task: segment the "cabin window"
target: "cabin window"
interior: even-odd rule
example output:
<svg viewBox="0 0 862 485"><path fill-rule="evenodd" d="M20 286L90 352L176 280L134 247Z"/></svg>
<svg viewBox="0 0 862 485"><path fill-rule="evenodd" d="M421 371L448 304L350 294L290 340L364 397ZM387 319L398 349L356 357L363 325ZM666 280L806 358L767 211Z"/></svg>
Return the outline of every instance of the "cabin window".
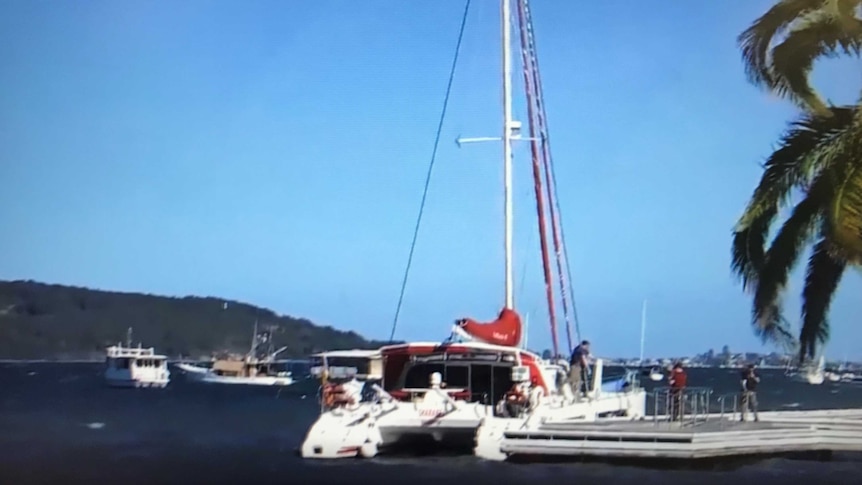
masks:
<svg viewBox="0 0 862 485"><path fill-rule="evenodd" d="M411 366L405 374L403 388L425 388L429 387L430 377L432 373L437 372L444 374L444 366L441 364L435 364L424 363Z"/></svg>
<svg viewBox="0 0 862 485"><path fill-rule="evenodd" d="M473 398L486 404L491 404L490 398L493 396L493 367L490 365L481 365L477 364L472 366L470 380L470 387Z"/></svg>
<svg viewBox="0 0 862 485"><path fill-rule="evenodd" d="M469 376L470 374L468 366L460 365L447 365L443 374L443 380L448 388L470 389L470 381Z"/></svg>
<svg viewBox="0 0 862 485"><path fill-rule="evenodd" d="M511 375L511 367L503 365L493 365L473 364L470 370L470 387L473 399L488 404L497 403L512 386Z"/></svg>
<svg viewBox="0 0 862 485"><path fill-rule="evenodd" d="M513 384L511 373L512 373L512 367L508 366L502 366L498 365L493 367L492 395L492 399L491 403L496 403L504 397L505 393L509 391Z"/></svg>

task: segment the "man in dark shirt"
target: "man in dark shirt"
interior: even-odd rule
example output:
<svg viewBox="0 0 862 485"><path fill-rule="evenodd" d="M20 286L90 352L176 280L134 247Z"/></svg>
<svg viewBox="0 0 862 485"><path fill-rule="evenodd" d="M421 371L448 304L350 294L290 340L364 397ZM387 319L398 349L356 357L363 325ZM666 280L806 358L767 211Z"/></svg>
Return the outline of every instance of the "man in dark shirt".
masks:
<svg viewBox="0 0 862 485"><path fill-rule="evenodd" d="M576 399L579 399L586 391L581 389L585 379L585 373L588 364L587 359L590 354L590 345L589 341L585 340L574 349L570 358L570 365L569 380Z"/></svg>
<svg viewBox="0 0 862 485"><path fill-rule="evenodd" d="M746 370L742 372L741 378L742 390L742 398L741 421L745 421L747 411L751 410L755 422L759 421L757 410L758 404L756 392L760 379L755 373L755 365L749 365Z"/></svg>

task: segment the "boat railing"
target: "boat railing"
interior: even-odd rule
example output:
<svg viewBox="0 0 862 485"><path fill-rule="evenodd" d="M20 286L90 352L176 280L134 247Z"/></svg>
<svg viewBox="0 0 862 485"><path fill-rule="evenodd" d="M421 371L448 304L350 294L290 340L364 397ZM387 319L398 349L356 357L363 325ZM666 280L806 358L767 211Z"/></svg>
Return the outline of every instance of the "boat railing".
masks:
<svg viewBox="0 0 862 485"><path fill-rule="evenodd" d="M602 384L609 384L624 379L631 385L631 388L640 388L640 377L637 371L630 369L626 368L623 373L615 373L611 375L603 375Z"/></svg>
<svg viewBox="0 0 862 485"><path fill-rule="evenodd" d="M710 406L713 389L705 387L689 387L679 390L668 387L662 387L652 391L651 396L653 403L653 421L656 426L662 423L676 424L682 426L689 426L708 421L710 414Z"/></svg>
<svg viewBox="0 0 862 485"><path fill-rule="evenodd" d="M140 358L147 357L145 358L165 359L168 357L155 354L155 349L151 347L149 348L112 346L107 348L107 356L113 358Z"/></svg>

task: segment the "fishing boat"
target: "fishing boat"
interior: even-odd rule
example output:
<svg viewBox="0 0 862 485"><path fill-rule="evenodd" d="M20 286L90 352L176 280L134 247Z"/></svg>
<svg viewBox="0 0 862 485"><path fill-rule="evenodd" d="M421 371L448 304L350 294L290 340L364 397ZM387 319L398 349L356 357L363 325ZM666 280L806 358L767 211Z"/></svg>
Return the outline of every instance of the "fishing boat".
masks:
<svg viewBox="0 0 862 485"><path fill-rule="evenodd" d="M604 380L603 359L596 358L582 389L574 389L565 381L570 369L566 361L558 358L546 360L522 347L522 322L514 307L512 263L512 143L517 140L531 143L533 174L553 355L561 355L557 334L552 276L546 232L542 180L546 185L563 310L566 315L569 349L573 345L561 259L565 252L552 195L553 172L549 168L549 151L546 127L538 120L546 118L537 105L537 68L527 1L515 1L517 12L512 11L512 0L501 0L504 102L503 136L499 138L459 138L458 144L491 140L503 141L504 189L505 304L495 320L483 323L471 318L458 318L443 341L411 342L385 346L365 356L369 369L379 362L380 375L369 374L361 386L370 392L359 394L356 375L334 373L323 361L315 366L321 381L321 414L309 430L299 452L306 458L373 457L389 448L401 448L415 439L456 447L459 443L474 447L478 430L484 421L493 417L545 419L591 422L607 418L636 419L644 416L646 396L635 371L625 371L623 375ZM518 15L525 77L530 105L530 138L520 137L521 123L512 119L511 14Z"/></svg>
<svg viewBox="0 0 862 485"><path fill-rule="evenodd" d="M108 385L113 387L156 388L163 388L168 385L170 378L170 372L167 366L167 356L156 354L154 348L145 348L139 343L137 347L133 347L132 340L132 327L127 330L127 337L125 346L122 342L106 348L106 364L104 376Z"/></svg>
<svg viewBox="0 0 862 485"><path fill-rule="evenodd" d="M288 386L295 383L291 372L278 370L275 357L288 347L282 347L274 351L271 341L272 330L258 334L257 323L255 323L250 351L244 356L231 356L215 359L210 368L187 363L178 363L174 365L184 372L187 378L192 381L205 383L274 386ZM259 346L263 344L268 344L268 350L259 358Z"/></svg>

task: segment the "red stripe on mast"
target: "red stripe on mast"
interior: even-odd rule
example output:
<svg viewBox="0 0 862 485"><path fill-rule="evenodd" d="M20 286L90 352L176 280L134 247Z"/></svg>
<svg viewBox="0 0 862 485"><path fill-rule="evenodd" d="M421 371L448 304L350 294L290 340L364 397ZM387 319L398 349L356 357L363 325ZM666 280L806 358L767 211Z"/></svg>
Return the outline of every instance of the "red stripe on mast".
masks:
<svg viewBox="0 0 862 485"><path fill-rule="evenodd" d="M535 95L528 52L528 36L524 16L524 3L518 0L518 16L520 31L520 40L522 54L524 78L526 90L530 133L533 174L537 209L544 277L548 307L554 356L559 355L559 346L556 325L555 307L553 296L551 268L549 259L545 221L545 216L542 188L542 175L539 162L540 150L536 138L536 123L534 111Z"/></svg>
<svg viewBox="0 0 862 485"><path fill-rule="evenodd" d="M544 103L539 75L538 61L532 34L532 21L530 12L525 0L519 0L519 13L523 10L523 31L522 36L527 36L527 49L529 53L531 72L533 81L531 86L535 95L537 110L536 118L541 136L542 150L542 159L545 177L548 181L546 188L552 232L556 263L564 315L569 352L574 348L567 299L567 287L562 265L562 252L558 226L560 222L555 206L556 202L556 195L550 182L552 175L550 167L550 149L545 121Z"/></svg>

